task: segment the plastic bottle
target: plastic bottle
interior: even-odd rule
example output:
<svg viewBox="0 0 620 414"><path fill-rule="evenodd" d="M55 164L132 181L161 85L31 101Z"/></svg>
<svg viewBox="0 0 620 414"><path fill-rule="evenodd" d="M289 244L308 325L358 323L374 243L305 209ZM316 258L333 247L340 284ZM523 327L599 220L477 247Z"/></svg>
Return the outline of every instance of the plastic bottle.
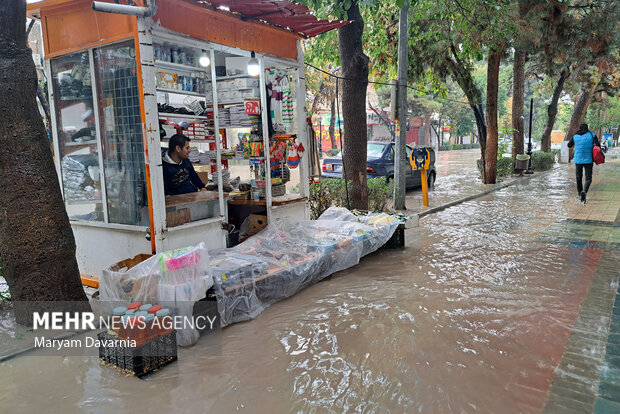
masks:
<svg viewBox="0 0 620 414"><path fill-rule="evenodd" d="M123 306L114 307L111 321L111 325L109 330L117 334L118 336L119 329L121 325L121 319L123 315L127 312L127 308Z"/></svg>
<svg viewBox="0 0 620 414"><path fill-rule="evenodd" d="M156 312L156 317L158 318L160 327L159 328L159 335L163 336L173 332L172 319L172 315L169 309L164 308Z"/></svg>
<svg viewBox="0 0 620 414"><path fill-rule="evenodd" d="M128 310L136 310L140 308L141 304L140 302L132 302L134 303L130 303L127 307Z"/></svg>
<svg viewBox="0 0 620 414"><path fill-rule="evenodd" d="M146 340L146 317L149 313L145 311L140 311L135 313L134 322L132 329L132 339L136 340L136 345L142 345Z"/></svg>
<svg viewBox="0 0 620 414"><path fill-rule="evenodd" d="M160 305L153 305L148 311L149 313L156 314L156 312L162 309L162 306Z"/></svg>
<svg viewBox="0 0 620 414"><path fill-rule="evenodd" d="M127 339L128 337L129 323L130 316L128 315L123 315L121 318L121 322L118 329L117 334L117 338L120 339Z"/></svg>
<svg viewBox="0 0 620 414"><path fill-rule="evenodd" d="M145 341L148 342L153 340L157 338L158 336L158 331L153 325L155 319L155 315L151 313L149 313L144 319L146 325L145 336Z"/></svg>

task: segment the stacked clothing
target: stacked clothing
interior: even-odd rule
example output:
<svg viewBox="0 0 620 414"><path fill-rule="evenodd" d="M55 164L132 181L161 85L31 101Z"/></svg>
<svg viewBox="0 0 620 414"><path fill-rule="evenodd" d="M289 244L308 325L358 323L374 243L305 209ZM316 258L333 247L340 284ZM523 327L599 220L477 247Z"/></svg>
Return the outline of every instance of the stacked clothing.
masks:
<svg viewBox="0 0 620 414"><path fill-rule="evenodd" d="M94 167L98 168L98 161L95 155L66 155L62 161L62 175L65 192L65 198L69 201L78 201L101 200L101 194L99 190L94 187L94 182L89 173L89 167Z"/></svg>
<svg viewBox="0 0 620 414"><path fill-rule="evenodd" d="M197 147L190 147L190 151L189 158L190 162L195 163L199 162L200 160L200 153Z"/></svg>
<svg viewBox="0 0 620 414"><path fill-rule="evenodd" d="M227 108L220 108L218 113L219 115L219 119L220 127L224 127L231 124L231 119L230 110Z"/></svg>
<svg viewBox="0 0 620 414"><path fill-rule="evenodd" d="M245 105L237 105L239 106L234 106L230 108L230 121L231 125L237 126L248 127L252 127L253 123L249 115L245 111Z"/></svg>

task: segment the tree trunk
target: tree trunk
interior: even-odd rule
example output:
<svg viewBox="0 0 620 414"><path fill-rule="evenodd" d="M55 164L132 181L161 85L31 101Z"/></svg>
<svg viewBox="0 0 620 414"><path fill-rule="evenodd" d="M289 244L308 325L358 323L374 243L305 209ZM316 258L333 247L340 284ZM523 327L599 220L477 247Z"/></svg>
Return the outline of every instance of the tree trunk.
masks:
<svg viewBox="0 0 620 414"><path fill-rule="evenodd" d="M487 129L482 102L482 94L473 78L472 74L466 67L464 63L460 61L456 46L452 43L451 47L452 59L447 60L452 74L457 83L464 93L468 101L470 107L474 113L478 132L478 141L480 145L483 182L484 180L486 168L485 155L487 136Z"/></svg>
<svg viewBox="0 0 620 414"><path fill-rule="evenodd" d="M571 120L569 126L568 132L565 137L565 140L570 140L575 134L579 128L580 125L583 121L587 112L589 106L592 100L597 84L587 84L581 88L581 92L577 101L573 109Z"/></svg>
<svg viewBox="0 0 620 414"><path fill-rule="evenodd" d="M552 99L547 109L548 117L547 123L542 137L541 144L541 150L546 152L550 152L551 142L551 136L553 128L556 118L558 110L558 104L563 88L565 81L569 74L568 68L561 72L560 77L556 86L553 94Z"/></svg>
<svg viewBox="0 0 620 414"><path fill-rule="evenodd" d="M430 145L430 144L431 118L430 120L431 114L429 113L424 113L424 138L423 145Z"/></svg>
<svg viewBox="0 0 620 414"><path fill-rule="evenodd" d="M339 46L344 80L342 94L344 127L343 158L346 179L351 181L350 194L351 208L367 210L368 206L368 192L366 172L367 158L366 96L367 90L369 69L368 64L369 58L363 53L362 40L364 22L359 10L358 2L354 1L348 11L348 19L353 22L338 29L339 33Z"/></svg>
<svg viewBox="0 0 620 414"><path fill-rule="evenodd" d="M524 103L525 75L525 70L526 52L522 50L516 50L514 56L513 79L512 123L513 133L512 158L514 158L519 154L523 154L524 146L524 117L523 119Z"/></svg>
<svg viewBox="0 0 620 414"><path fill-rule="evenodd" d="M0 70L4 77L0 85L0 99L6 107L0 113L0 207L0 263L9 287L17 322L26 325L32 324L32 312L51 309L66 310L69 303L51 303L43 301L76 301L79 309L85 309L87 299L81 285L75 254L75 242L59 187L59 183L46 134L36 103L37 87L37 77L30 51L25 44L26 0L5 0L0 3Z"/></svg>
<svg viewBox="0 0 620 414"><path fill-rule="evenodd" d="M491 52L488 59L487 80L486 117L487 119L487 138L485 152L485 160L486 168L484 178L484 184L494 184L496 181L497 155L498 149L498 94L499 72L501 57L501 52L496 50Z"/></svg>
<svg viewBox="0 0 620 414"><path fill-rule="evenodd" d="M329 126L329 133L331 145L332 150L333 149L338 148L338 147L335 134L335 122L336 114L335 99L332 99L330 105L331 114Z"/></svg>

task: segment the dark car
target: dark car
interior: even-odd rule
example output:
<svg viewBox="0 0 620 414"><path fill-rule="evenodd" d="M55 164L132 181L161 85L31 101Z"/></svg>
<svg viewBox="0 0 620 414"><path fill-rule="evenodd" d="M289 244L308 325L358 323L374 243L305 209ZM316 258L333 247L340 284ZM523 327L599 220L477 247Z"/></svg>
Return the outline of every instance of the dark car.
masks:
<svg viewBox="0 0 620 414"><path fill-rule="evenodd" d="M394 158L395 144L391 142L372 141L367 143L367 178L381 177L385 177L389 180L394 179ZM338 155L324 159L322 167L322 176L328 178L342 178L342 158L340 153ZM420 174L419 170L413 170L409 162L406 162L406 188L409 189L421 186ZM431 147L425 147L430 150L431 158L430 166L427 172L427 181L429 188L433 187L436 178L435 159L435 152ZM409 161L412 150L411 146L406 146L407 158Z"/></svg>

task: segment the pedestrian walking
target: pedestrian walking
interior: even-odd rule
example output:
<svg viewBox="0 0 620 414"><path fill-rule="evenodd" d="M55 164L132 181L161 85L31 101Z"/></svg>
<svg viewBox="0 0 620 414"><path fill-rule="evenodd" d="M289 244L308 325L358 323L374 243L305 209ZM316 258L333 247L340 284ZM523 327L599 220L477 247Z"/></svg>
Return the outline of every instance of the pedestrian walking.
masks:
<svg viewBox="0 0 620 414"><path fill-rule="evenodd" d="M578 195L578 199L584 204L586 203L586 196L592 181L593 159L593 150L594 146L600 147L599 141L596 135L590 131L587 124L583 123L575 135L570 140L568 144L569 148L575 147L573 160L576 168L576 182ZM585 187L582 183L583 173L585 169Z"/></svg>

